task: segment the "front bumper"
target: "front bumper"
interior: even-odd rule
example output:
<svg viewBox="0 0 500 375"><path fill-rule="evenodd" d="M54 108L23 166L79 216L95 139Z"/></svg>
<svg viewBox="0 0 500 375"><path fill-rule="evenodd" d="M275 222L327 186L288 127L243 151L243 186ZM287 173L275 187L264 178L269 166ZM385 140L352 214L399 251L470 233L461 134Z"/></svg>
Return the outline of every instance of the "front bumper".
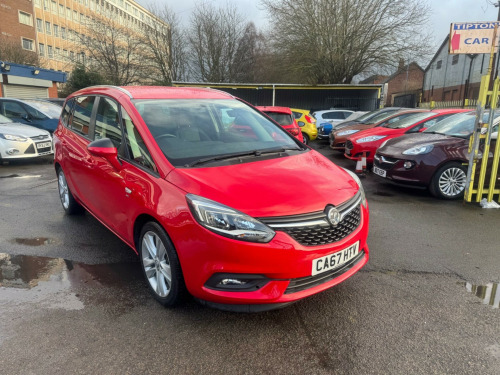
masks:
<svg viewBox="0 0 500 375"><path fill-rule="evenodd" d="M219 236L194 223L189 224L190 240L179 244L175 241L184 274L190 276L185 278L187 288L195 298L209 305L234 311L260 311L288 304L330 288L352 276L368 262L369 254L367 243L369 217L368 208L360 204L360 221L358 226L347 236L336 242L315 246L302 245L285 232L277 230L274 238L268 244L262 244L238 241ZM353 259L334 272L328 271L312 276L313 260L344 250L359 240L359 253L357 258ZM220 273L228 274L234 277L249 275L259 275L266 279L266 282L253 289L241 291L217 289L208 283L211 277ZM245 305L256 305L251 308Z"/></svg>
<svg viewBox="0 0 500 375"><path fill-rule="evenodd" d="M385 177L377 175L380 179L392 182L398 185L419 188L427 188L435 171L436 167L427 165L418 158L408 158L404 159L376 153L374 159L374 166L385 171ZM404 168L404 162L412 162L412 168Z"/></svg>
<svg viewBox="0 0 500 375"><path fill-rule="evenodd" d="M43 139L32 139L30 138L24 142L7 140L5 139L0 139L0 158L6 160L33 158L52 154L54 153L52 140L49 136Z"/></svg>

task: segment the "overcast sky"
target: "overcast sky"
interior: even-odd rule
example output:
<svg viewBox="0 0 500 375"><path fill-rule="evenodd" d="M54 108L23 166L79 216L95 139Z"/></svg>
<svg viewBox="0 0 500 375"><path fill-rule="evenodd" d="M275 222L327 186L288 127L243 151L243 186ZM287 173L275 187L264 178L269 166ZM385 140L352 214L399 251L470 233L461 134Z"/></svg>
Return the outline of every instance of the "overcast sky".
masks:
<svg viewBox="0 0 500 375"><path fill-rule="evenodd" d="M499 1L495 0L427 0L432 10L429 19L429 26L434 35L434 40L428 42L437 47L442 43L450 29L450 23L457 22L492 21L497 19L498 9L491 4ZM184 24L188 24L190 15L196 4L201 2L212 3L215 5L223 5L229 3L235 4L237 8L247 19L247 21L253 21L257 27L262 29L267 28L268 24L266 13L262 8L259 0L137 0L140 4L147 7L148 2L155 1L160 4L167 4L181 19Z"/></svg>

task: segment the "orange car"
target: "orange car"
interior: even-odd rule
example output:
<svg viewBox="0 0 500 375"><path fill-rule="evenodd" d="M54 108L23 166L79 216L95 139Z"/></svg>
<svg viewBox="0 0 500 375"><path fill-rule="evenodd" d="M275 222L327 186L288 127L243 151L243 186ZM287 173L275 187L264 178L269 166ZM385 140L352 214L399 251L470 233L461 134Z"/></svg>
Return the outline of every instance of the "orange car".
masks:
<svg viewBox="0 0 500 375"><path fill-rule="evenodd" d="M412 114L420 112L426 112L430 111L422 109L420 110L407 110L399 111L395 113L391 113L380 116L375 117L373 123L365 124L357 124L345 127L336 131L333 131L330 140L330 148L340 151L344 152L346 141L349 136L360 131L392 123L400 120Z"/></svg>

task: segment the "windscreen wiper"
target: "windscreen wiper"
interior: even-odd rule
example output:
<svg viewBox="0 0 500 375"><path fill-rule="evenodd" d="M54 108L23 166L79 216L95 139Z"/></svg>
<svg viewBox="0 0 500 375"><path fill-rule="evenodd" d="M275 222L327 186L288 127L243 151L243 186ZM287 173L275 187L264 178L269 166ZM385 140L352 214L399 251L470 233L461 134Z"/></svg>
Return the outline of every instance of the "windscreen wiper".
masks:
<svg viewBox="0 0 500 375"><path fill-rule="evenodd" d="M185 165L185 167L192 167L196 165L203 164L209 162L215 161L226 160L240 157L251 156L258 157L265 154L280 153L287 151L301 151L305 148L295 147L277 147L277 148L258 150L249 151L236 153L226 154L212 157L202 158L194 161Z"/></svg>

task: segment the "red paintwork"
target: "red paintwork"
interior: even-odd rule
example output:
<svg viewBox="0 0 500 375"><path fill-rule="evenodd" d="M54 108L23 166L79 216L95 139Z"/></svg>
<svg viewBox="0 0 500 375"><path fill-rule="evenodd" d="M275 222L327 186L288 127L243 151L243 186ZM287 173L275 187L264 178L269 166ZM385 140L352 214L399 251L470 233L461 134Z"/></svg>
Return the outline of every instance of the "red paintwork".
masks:
<svg viewBox="0 0 500 375"><path fill-rule="evenodd" d="M360 131L347 137L352 143L353 147L349 154L344 153L344 156L352 160L358 160L360 154L365 152L367 156L366 157L367 163L372 164L374 159L375 154L380 145L387 140L401 136L405 134L413 133L413 129L426 122L439 117L447 115L470 111L469 109L440 109L432 111L435 115L416 122L411 126L401 129L393 129L382 126ZM358 143L360 139L369 136L385 136L385 138L370 142Z"/></svg>
<svg viewBox="0 0 500 375"><path fill-rule="evenodd" d="M257 106L256 108L262 112L266 114L274 112L275 113L279 113L291 115L292 123L288 125L278 124L286 130L302 143L304 141L303 136L301 130L296 121L292 113L291 109L287 107L271 106Z"/></svg>
<svg viewBox="0 0 500 375"><path fill-rule="evenodd" d="M177 251L188 291L197 298L219 303L243 304L291 302L319 292L343 281L358 271L369 260L369 250L367 245L368 227L368 207L361 206L361 223L355 231L341 241L326 245L305 247L299 244L285 233L277 231L274 238L266 244L239 241L220 236L200 225L193 217L186 201L186 193L196 194L222 203L255 217L291 215L321 210L328 204L338 204L352 198L358 190L357 184L346 172L318 153L310 150L298 155L228 166L197 168L175 168L165 158L127 95L116 89L105 87L84 89L67 97L85 94L98 94L112 96L127 111L151 153L158 170L158 176L153 176L122 159L119 170L104 157L92 155L87 148L90 141L72 132L60 123L54 135L55 165L63 169L74 197L94 216L135 250L134 226L140 216L145 215L159 222L166 231ZM360 240L360 247L366 254L362 261L345 273L328 282L297 293L283 294L289 283L286 279L310 276L313 259L341 250ZM205 288L204 284L214 273L222 271L239 273L262 274L274 280L256 292L241 292L219 291ZM210 90L165 88L143 88L129 87L130 94L145 97L172 97L176 95L199 98L228 97L228 95ZM127 194L125 187L132 191ZM305 190L310 194L301 194Z"/></svg>

